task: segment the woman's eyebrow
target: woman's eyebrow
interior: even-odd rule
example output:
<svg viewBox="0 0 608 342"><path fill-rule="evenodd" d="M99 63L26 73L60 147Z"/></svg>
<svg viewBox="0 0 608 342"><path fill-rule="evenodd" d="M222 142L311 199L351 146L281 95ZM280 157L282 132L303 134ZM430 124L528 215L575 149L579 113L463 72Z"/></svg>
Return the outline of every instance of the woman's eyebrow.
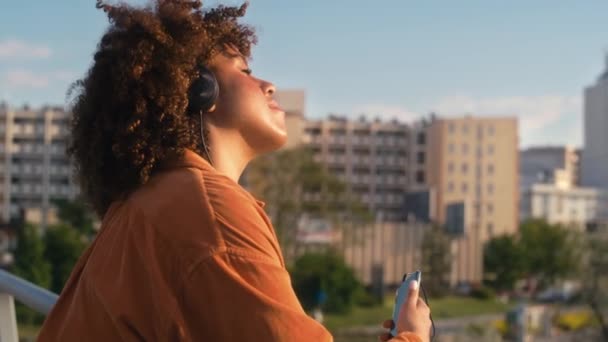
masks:
<svg viewBox="0 0 608 342"><path fill-rule="evenodd" d="M244 55L240 54L241 53L230 52L226 52L225 55L230 58L233 59L238 59L242 61L244 65L248 66L248 62Z"/></svg>

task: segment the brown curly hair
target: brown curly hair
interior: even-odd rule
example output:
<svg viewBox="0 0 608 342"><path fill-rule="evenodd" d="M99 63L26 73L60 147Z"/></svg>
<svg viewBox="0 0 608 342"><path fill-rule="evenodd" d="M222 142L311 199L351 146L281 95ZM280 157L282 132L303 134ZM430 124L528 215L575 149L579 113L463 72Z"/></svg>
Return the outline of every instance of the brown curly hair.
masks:
<svg viewBox="0 0 608 342"><path fill-rule="evenodd" d="M185 149L191 149L203 155L198 113L188 113L188 88L197 75L198 66L207 64L214 55L225 51L226 45L235 48L248 59L256 38L253 29L236 21L246 13L247 3L237 7L220 6L203 10L201 1L175 0L157 0L146 7L137 8L124 4L112 6L98 0L96 6L107 13L111 23L98 44L93 63L84 78L73 83L70 92L77 90L72 105L71 139L67 151L75 164L75 173L84 195L101 218L112 202L125 196L147 181L160 164L168 158L181 155Z"/></svg>

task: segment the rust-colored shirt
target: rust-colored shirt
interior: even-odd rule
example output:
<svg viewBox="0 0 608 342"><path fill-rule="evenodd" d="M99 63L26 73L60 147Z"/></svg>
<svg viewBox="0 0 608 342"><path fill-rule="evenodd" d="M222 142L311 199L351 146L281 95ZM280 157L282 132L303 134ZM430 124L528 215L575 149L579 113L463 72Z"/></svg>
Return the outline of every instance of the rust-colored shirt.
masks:
<svg viewBox="0 0 608 342"><path fill-rule="evenodd" d="M151 178L149 182L133 193L126 200L113 203L104 217L99 235L77 263L57 303L47 318L39 335L38 341L90 341L332 341L329 331L304 312L292 288L274 230L263 208L264 204L231 179L219 173L205 160L188 149L182 158ZM394 341L420 341L416 335L402 332Z"/></svg>

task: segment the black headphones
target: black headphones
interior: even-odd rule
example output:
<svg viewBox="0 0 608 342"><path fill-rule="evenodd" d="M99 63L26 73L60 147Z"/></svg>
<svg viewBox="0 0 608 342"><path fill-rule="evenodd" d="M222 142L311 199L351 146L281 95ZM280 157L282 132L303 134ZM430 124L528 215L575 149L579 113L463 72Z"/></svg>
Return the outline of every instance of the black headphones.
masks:
<svg viewBox="0 0 608 342"><path fill-rule="evenodd" d="M189 102L188 107L188 113L199 113L200 117L200 130L203 147L211 164L213 164L205 141L203 126L203 113L206 113L210 111L214 105L219 95L219 85L215 76L206 66L198 66L198 76L192 83L189 89L188 98Z"/></svg>

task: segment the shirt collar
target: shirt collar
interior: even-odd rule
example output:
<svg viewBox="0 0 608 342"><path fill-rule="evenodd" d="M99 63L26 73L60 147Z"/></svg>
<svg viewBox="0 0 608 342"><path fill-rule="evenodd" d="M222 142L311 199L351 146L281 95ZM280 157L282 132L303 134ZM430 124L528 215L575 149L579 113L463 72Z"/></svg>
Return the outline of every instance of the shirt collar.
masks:
<svg viewBox="0 0 608 342"><path fill-rule="evenodd" d="M228 176L218 171L205 159L195 152L189 149L185 149L182 155L177 157L171 158L166 162L161 165L160 169L185 168L195 168L203 171L212 173L224 179L232 185L244 193L261 207L264 208L266 203L256 198L247 190Z"/></svg>

